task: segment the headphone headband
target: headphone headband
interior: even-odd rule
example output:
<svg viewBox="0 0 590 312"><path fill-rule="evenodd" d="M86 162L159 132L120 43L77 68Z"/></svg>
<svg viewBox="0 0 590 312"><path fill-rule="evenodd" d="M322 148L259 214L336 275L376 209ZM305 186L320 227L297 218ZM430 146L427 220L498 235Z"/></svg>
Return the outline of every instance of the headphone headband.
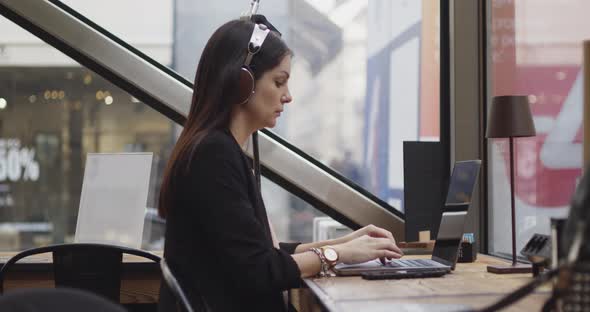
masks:
<svg viewBox="0 0 590 312"><path fill-rule="evenodd" d="M262 24L254 24L254 28L247 48L248 53L244 63L244 67L245 66L249 67L253 56L260 51L261 47L269 33L270 33L270 29L266 25Z"/></svg>

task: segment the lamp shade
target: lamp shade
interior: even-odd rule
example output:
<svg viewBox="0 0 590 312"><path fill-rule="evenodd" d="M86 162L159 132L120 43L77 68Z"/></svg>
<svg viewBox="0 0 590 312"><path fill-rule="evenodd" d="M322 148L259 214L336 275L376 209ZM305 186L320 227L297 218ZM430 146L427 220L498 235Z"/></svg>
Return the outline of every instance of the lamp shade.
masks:
<svg viewBox="0 0 590 312"><path fill-rule="evenodd" d="M510 95L508 96L498 96L493 98L487 125L486 138L492 138L522 137L535 136L536 133L527 96L523 95Z"/></svg>

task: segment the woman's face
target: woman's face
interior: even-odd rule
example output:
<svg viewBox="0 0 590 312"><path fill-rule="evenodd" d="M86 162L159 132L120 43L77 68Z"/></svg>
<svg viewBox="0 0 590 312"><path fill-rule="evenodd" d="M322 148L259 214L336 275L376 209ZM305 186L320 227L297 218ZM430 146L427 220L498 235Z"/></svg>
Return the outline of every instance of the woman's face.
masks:
<svg viewBox="0 0 590 312"><path fill-rule="evenodd" d="M291 56L287 55L282 60L279 65L264 73L260 79L256 82L255 91L247 105L247 109L255 126L259 129L266 127L271 128L275 126L277 119L281 114L283 110L284 104L291 102L292 98L288 86L288 81L290 76L291 64Z"/></svg>

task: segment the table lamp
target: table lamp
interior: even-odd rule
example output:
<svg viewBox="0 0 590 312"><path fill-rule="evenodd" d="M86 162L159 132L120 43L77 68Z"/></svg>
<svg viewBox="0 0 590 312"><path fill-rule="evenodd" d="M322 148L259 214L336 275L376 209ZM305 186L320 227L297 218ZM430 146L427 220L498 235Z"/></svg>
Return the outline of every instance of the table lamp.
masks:
<svg viewBox="0 0 590 312"><path fill-rule="evenodd" d="M511 201L512 250L512 265L490 265L486 268L488 272L501 274L514 273L527 273L532 271L531 265L517 264L516 244L515 217L515 190L514 167L514 153L513 148L514 142L514 138L535 136L535 129L531 113L527 96L523 95L510 95L506 96L498 96L493 98L492 105L488 119L486 135L487 138L509 138L510 189Z"/></svg>

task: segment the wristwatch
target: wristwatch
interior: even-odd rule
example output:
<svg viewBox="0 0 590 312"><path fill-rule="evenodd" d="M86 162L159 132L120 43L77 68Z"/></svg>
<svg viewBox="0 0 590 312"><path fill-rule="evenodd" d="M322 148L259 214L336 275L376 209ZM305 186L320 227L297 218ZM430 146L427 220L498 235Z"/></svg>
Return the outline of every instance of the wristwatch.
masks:
<svg viewBox="0 0 590 312"><path fill-rule="evenodd" d="M325 246L320 248L310 248L310 251L314 252L319 257L321 264L319 275L320 277L324 277L331 276L330 270L337 262L339 258L338 252L331 246Z"/></svg>
<svg viewBox="0 0 590 312"><path fill-rule="evenodd" d="M331 246L324 246L320 248L325 259L330 268L332 268L337 262L339 258L339 256L336 250Z"/></svg>

